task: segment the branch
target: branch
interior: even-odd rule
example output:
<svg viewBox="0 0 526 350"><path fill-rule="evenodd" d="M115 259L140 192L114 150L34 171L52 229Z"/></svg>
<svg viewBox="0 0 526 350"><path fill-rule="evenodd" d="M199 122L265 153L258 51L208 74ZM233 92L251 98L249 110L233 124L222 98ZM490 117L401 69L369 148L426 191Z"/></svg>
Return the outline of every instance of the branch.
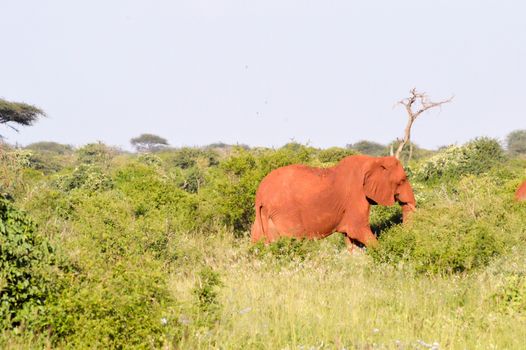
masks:
<svg viewBox="0 0 526 350"><path fill-rule="evenodd" d="M410 135L412 126L415 120L424 112L432 108L440 107L444 104L453 101L454 95L447 99L442 101L436 102L429 101L426 93L421 93L416 91L416 87L410 90L410 97L401 100L397 103L404 106L408 115L408 121L405 130L404 134L404 138L399 145L395 154L395 158L399 159L402 151L406 144L410 142ZM421 107L417 111L413 111L413 106L417 101Z"/></svg>

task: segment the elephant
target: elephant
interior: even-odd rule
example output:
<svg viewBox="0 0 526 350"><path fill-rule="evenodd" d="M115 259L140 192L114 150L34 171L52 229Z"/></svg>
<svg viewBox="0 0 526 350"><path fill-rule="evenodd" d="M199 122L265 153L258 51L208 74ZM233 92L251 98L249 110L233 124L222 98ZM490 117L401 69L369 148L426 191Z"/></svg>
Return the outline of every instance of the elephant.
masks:
<svg viewBox="0 0 526 350"><path fill-rule="evenodd" d="M517 189L515 195L515 199L518 201L526 201L526 181L524 181Z"/></svg>
<svg viewBox="0 0 526 350"><path fill-rule="evenodd" d="M390 206L397 202L402 206L403 221L406 222L411 213L417 208L413 189L399 160L394 157L374 157L363 155L352 155L344 158L333 167L325 168L318 168L302 165L291 165L275 169L262 180L256 193L255 204L255 219L251 231L251 242L263 241L270 243L282 237L306 239L322 239L336 232L343 233L348 248L351 253L356 242L367 247L377 245L377 239L371 230L369 223L370 205L381 205Z"/></svg>

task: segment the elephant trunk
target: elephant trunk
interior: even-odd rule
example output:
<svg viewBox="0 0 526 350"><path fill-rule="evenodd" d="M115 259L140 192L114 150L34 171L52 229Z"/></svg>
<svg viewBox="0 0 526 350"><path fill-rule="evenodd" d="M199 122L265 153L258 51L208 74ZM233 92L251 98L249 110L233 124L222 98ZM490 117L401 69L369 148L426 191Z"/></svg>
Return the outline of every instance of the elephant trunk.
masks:
<svg viewBox="0 0 526 350"><path fill-rule="evenodd" d="M397 196L397 200L402 207L403 221L405 224L413 212L416 210L416 202L412 188L408 181L400 187Z"/></svg>
<svg viewBox="0 0 526 350"><path fill-rule="evenodd" d="M404 223L406 223L410 217L412 213L412 212L416 211L416 207L415 204L411 203L403 203L402 206L402 219Z"/></svg>

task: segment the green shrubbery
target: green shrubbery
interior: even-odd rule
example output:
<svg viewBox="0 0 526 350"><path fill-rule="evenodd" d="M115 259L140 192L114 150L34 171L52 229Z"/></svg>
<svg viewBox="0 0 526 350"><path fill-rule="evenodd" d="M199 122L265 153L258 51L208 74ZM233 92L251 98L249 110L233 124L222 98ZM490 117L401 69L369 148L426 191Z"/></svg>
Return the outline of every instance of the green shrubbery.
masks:
<svg viewBox="0 0 526 350"><path fill-rule="evenodd" d="M497 140L486 138L478 138L462 146L450 146L422 163L414 173L417 180L426 181L456 179L464 175L472 174L476 175L486 172L494 166L500 163L505 159L503 149Z"/></svg>
<svg viewBox="0 0 526 350"><path fill-rule="evenodd" d="M35 225L27 215L14 207L8 200L0 197L0 327L3 328L20 325L28 326L35 326L34 322L46 312L45 306L50 295L58 286L54 285L51 276L51 267L57 264L57 257L53 248L46 239L37 234Z"/></svg>
<svg viewBox="0 0 526 350"><path fill-rule="evenodd" d="M506 159L499 144L492 139L477 139L465 145L446 149L429 158L410 162L408 170L417 200L418 210L407 225L400 225L400 206L371 208L371 225L381 241L377 249L367 249L368 254L347 255L341 234L318 242L283 239L269 245L250 245L247 238L254 215L254 196L260 181L275 168L298 163L327 167L355 151L338 148L323 150L292 143L278 149L259 149L233 148L220 154L210 149L166 149L154 154L126 155L100 144L92 144L70 153L54 155L60 164L54 171L28 169L32 162L15 149L3 154L4 188L15 195L17 207L26 209L38 226L10 202L1 199L0 286L3 337L9 338L14 326L24 329L34 339L44 339L48 347L98 347L103 348L180 346L185 348L221 346L221 333L242 329L240 318L247 317L247 330L261 317L276 321L275 315L290 314L289 306L301 301L307 291L325 296L327 300L306 299L303 305L313 305L312 318L302 326L281 334L270 325L268 332L289 338L272 339L269 344L283 347L294 337L307 337L320 309L336 297L340 302L359 300L373 311L383 307L378 300L393 292L381 284L387 280L394 286L402 286L407 278L411 287L440 279L463 280L457 274L476 276L495 260L504 259L511 250L520 255L526 245L526 204L512 202L513 192L524 175L526 161L519 159ZM502 280L485 294L495 295L486 301L510 317L524 313L524 280L515 270L511 277ZM391 314L415 315L410 302L403 306L389 297ZM259 333L253 343L263 348L267 338ZM263 287L282 291L269 297ZM366 279L368 286L355 285L353 281ZM334 281L337 290L322 288ZM353 312L360 312L360 304L354 304ZM337 324L321 321L327 327ZM235 304L238 296L245 301ZM393 319L404 324L409 320Z"/></svg>
<svg viewBox="0 0 526 350"><path fill-rule="evenodd" d="M376 261L398 264L402 262L411 264L417 271L429 273L443 273L462 272L485 266L495 257L505 253L513 246L522 242L526 236L526 227L522 221L526 215L526 207L513 202L510 194L503 193L501 180L486 176L481 177L467 176L451 187L443 187L430 196L427 203L419 208L407 226L395 226L381 235L381 244L371 252Z"/></svg>

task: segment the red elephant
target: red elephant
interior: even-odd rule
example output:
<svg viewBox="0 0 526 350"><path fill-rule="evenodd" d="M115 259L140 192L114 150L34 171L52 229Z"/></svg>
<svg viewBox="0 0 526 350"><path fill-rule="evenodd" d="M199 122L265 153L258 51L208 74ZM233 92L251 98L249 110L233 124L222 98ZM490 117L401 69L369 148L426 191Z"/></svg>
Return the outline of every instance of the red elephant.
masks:
<svg viewBox="0 0 526 350"><path fill-rule="evenodd" d="M525 201L526 199L526 181L524 181L518 188L515 194L515 197L517 201Z"/></svg>
<svg viewBox="0 0 526 350"><path fill-rule="evenodd" d="M370 227L369 220L370 205L379 204L389 206L397 202L402 205L404 222L409 213L415 210L416 203L413 191L401 164L395 157L372 157L363 155L347 156L331 168L316 168L303 165L292 165L279 168L268 174L261 182L256 194L255 207L256 215L250 236L253 242L263 240L268 243L283 237L289 237L315 239L324 238L335 232L343 233L348 246L351 250L355 241L367 246L376 244L377 240Z"/></svg>

